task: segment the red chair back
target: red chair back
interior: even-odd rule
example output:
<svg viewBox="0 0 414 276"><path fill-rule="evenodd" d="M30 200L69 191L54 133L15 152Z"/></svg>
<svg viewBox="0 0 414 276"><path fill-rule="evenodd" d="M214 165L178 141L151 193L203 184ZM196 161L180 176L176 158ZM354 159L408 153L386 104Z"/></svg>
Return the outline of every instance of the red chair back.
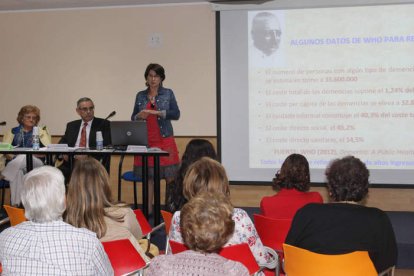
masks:
<svg viewBox="0 0 414 276"><path fill-rule="evenodd" d="M185 245L186 244L181 243L171 240L169 240L170 247L172 254L176 254L185 251L190 249Z"/></svg>
<svg viewBox="0 0 414 276"><path fill-rule="evenodd" d="M151 233L152 229L152 228L148 221L145 217L141 210L139 209L135 209L134 212L138 221L139 224L141 228L142 234L144 236L146 236Z"/></svg>
<svg viewBox="0 0 414 276"><path fill-rule="evenodd" d="M239 262L243 264L248 270L250 275L251 275L259 271L260 268L255 259L248 244L244 243L223 247L218 254L227 259ZM169 240L170 247L173 254L176 254L190 249L187 246L181 243L175 241Z"/></svg>
<svg viewBox="0 0 414 276"><path fill-rule="evenodd" d="M131 273L136 272L146 267L146 263L145 261L136 250L128 239L114 241L102 242L104 249L107 254L112 266L114 270L114 275L123 275Z"/></svg>
<svg viewBox="0 0 414 276"><path fill-rule="evenodd" d="M276 250L280 252L283 251L283 243L284 243L292 222L292 219L275 219L263 216L258 214L254 214L254 223L259 236L264 245Z"/></svg>
<svg viewBox="0 0 414 276"><path fill-rule="evenodd" d="M163 218L165 225L165 229L167 237L168 236L170 229L173 216L174 215L170 212L163 210L161 210L161 214Z"/></svg>
<svg viewBox="0 0 414 276"><path fill-rule="evenodd" d="M260 270L260 268L256 261L254 256L250 248L247 243L241 243L243 244L239 244L223 247L219 253L222 256L228 259L242 263L248 270L250 275L252 275Z"/></svg>

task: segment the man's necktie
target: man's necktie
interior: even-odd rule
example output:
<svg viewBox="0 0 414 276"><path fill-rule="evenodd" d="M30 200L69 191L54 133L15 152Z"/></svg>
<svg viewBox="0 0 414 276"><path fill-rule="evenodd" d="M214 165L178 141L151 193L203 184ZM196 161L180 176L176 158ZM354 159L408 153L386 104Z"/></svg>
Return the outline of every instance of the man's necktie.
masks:
<svg viewBox="0 0 414 276"><path fill-rule="evenodd" d="M85 121L84 123L81 131L80 144L79 142L79 147L86 147L86 129L88 124Z"/></svg>

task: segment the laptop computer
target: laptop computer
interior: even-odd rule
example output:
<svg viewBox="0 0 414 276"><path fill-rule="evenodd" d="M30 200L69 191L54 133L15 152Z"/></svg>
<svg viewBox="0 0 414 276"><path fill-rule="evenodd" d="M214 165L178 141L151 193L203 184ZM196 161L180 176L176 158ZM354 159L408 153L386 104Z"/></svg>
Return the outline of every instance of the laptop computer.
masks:
<svg viewBox="0 0 414 276"><path fill-rule="evenodd" d="M144 146L148 147L148 142L147 125L146 121L111 121L110 124L111 132L111 136L112 146L117 149L126 149L128 145Z"/></svg>

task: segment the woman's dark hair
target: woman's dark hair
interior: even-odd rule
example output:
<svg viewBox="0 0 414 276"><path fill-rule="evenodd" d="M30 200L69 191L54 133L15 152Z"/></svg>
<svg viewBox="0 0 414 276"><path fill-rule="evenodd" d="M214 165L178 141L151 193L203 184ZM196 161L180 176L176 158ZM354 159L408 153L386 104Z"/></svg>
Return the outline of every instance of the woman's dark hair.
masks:
<svg viewBox="0 0 414 276"><path fill-rule="evenodd" d="M170 203L167 203L171 212L174 212L181 209L181 208L187 201L183 195L183 180L189 166L195 162L203 157L209 157L217 161L217 155L215 150L212 144L208 140L202 139L192 139L187 145L184 153L182 157L181 164L174 182L168 185L174 185L174 189L173 189Z"/></svg>
<svg viewBox="0 0 414 276"><path fill-rule="evenodd" d="M359 202L367 195L369 183L369 172L364 163L359 159L352 156L348 156L341 159L334 160L326 170L327 184L328 191L331 198L334 202L345 201L350 201Z"/></svg>
<svg viewBox="0 0 414 276"><path fill-rule="evenodd" d="M307 159L303 155L299 154L290 154L286 159L282 165L281 169L277 172L273 181L273 186L275 190L279 190L282 188L291 189L295 189L299 191L308 191L310 187L310 178L309 165Z"/></svg>
<svg viewBox="0 0 414 276"><path fill-rule="evenodd" d="M166 76L165 77L165 72L164 68L160 65L155 63L152 63L148 65L145 71L144 75L146 83L146 86L149 86L147 82L148 81L146 81L150 71L153 70L159 77L160 75L161 80L161 84L160 84L162 87L162 82L165 80Z"/></svg>

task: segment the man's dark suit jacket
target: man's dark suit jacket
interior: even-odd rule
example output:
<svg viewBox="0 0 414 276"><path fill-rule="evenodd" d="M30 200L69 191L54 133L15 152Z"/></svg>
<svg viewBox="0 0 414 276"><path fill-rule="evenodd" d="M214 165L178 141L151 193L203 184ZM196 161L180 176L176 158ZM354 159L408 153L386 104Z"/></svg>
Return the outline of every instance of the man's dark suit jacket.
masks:
<svg viewBox="0 0 414 276"><path fill-rule="evenodd" d="M104 142L104 146L111 145L111 138L110 125L109 121L104 119L95 117L92 122L92 123L89 135L89 147L92 149L96 147L96 132L101 131L103 136ZM79 132L82 125L82 120L81 119L72 121L67 124L64 136L63 136L59 142L61 144L68 144L69 147L74 147L76 143ZM67 183L69 181L71 173L71 169L69 163L65 161L58 167L64 175ZM93 157L101 161L102 162L109 174L110 166L110 156L103 156L98 154L94 154Z"/></svg>
<svg viewBox="0 0 414 276"><path fill-rule="evenodd" d="M91 128L89 136L89 148L96 148L96 132L101 131L103 136L104 142L104 146L110 145L111 141L110 124L108 120L101 119L95 117L92 122ZM67 124L65 133L59 142L61 144L68 144L69 147L74 147L80 130L82 125L82 120L81 119L72 121Z"/></svg>

